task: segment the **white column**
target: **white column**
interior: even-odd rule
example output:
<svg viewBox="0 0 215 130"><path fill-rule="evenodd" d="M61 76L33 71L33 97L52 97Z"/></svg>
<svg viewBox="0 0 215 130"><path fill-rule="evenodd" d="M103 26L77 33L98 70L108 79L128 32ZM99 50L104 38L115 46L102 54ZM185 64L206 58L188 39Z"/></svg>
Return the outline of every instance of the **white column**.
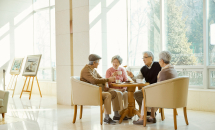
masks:
<svg viewBox="0 0 215 130"><path fill-rule="evenodd" d="M71 87L70 78L72 74L72 70L71 51L72 46L70 41L70 2L72 1L66 0L56 0L55 8L56 18L56 71L57 95L57 103L59 104L68 105L72 105L71 92Z"/></svg>
<svg viewBox="0 0 215 130"><path fill-rule="evenodd" d="M73 50L72 59L73 75L76 76L80 76L80 73L83 67L87 64L88 64L88 59L90 47L89 42L89 0L72 0L72 8L73 14L72 12L73 22Z"/></svg>
<svg viewBox="0 0 215 130"><path fill-rule="evenodd" d="M56 67L57 73L57 100L58 104L69 105L73 105L72 102L72 98L70 77L73 76L80 76L80 73L83 67L88 63L89 49L89 1L87 0L56 0L56 41L56 63L57 69ZM70 33L70 21L72 21L73 27L73 33Z"/></svg>

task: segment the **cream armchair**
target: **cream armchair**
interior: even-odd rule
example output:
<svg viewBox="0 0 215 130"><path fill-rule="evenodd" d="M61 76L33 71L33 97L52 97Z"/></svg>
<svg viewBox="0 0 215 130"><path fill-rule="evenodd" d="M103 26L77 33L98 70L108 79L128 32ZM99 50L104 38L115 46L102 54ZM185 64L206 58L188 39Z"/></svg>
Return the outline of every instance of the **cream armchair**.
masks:
<svg viewBox="0 0 215 130"><path fill-rule="evenodd" d="M0 90L0 113L2 113L2 116L4 119L5 113L7 113L7 108L9 96L9 92L8 91L4 91Z"/></svg>
<svg viewBox="0 0 215 130"><path fill-rule="evenodd" d="M102 96L102 88L98 86L94 85L81 81L80 82L80 77L76 76L72 76L71 78L72 88L72 98L74 106L74 113L73 122L74 124L76 120L77 110L77 105L80 105L80 119L82 118L83 106L83 105L90 106L100 106L100 123L102 126L103 120L103 112L102 107L103 103Z"/></svg>
<svg viewBox="0 0 215 130"><path fill-rule="evenodd" d="M177 128L177 121L176 117L177 113L176 108L180 108L183 107L185 121L188 126L187 112L186 108L187 104L188 88L189 82L189 77L179 77L177 78L171 79L160 82L153 84L150 85L146 87L142 88L144 100L144 121L143 125L146 126L146 118L147 114L146 113L147 107L151 107L164 108L168 108L173 109L174 125L176 130ZM161 117L162 115L163 112L161 112ZM163 117L162 116L162 121L163 119Z"/></svg>

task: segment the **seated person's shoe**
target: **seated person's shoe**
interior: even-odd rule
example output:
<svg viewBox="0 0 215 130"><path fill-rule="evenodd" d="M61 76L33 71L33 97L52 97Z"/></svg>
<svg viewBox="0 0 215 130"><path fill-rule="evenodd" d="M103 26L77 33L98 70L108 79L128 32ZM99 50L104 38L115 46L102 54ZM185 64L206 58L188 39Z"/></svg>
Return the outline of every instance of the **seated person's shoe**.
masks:
<svg viewBox="0 0 215 130"><path fill-rule="evenodd" d="M147 119L147 123L148 122L156 123L156 118L151 118L151 117Z"/></svg>
<svg viewBox="0 0 215 130"><path fill-rule="evenodd" d="M104 122L110 124L114 124L115 125L117 123L110 118L106 119L107 118L104 118Z"/></svg>
<svg viewBox="0 0 215 130"><path fill-rule="evenodd" d="M136 120L138 121L133 121L133 124L138 125L143 125L143 120Z"/></svg>
<svg viewBox="0 0 215 130"><path fill-rule="evenodd" d="M147 112L147 116L151 116L151 112Z"/></svg>
<svg viewBox="0 0 215 130"><path fill-rule="evenodd" d="M151 112L147 112L147 116L151 116ZM155 117L157 115L155 111Z"/></svg>
<svg viewBox="0 0 215 130"><path fill-rule="evenodd" d="M118 117L114 116L113 119L114 120L120 120L121 115L120 117ZM126 118L125 116L123 120L128 120L127 116Z"/></svg>

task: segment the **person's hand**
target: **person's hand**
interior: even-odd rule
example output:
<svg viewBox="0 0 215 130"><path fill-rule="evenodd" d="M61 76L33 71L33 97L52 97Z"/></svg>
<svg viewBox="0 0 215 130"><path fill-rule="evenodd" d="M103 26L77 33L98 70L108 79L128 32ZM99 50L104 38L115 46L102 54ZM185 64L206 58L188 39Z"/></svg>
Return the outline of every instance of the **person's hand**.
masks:
<svg viewBox="0 0 215 130"><path fill-rule="evenodd" d="M109 86L107 81L105 84L104 91L108 91L109 90Z"/></svg>
<svg viewBox="0 0 215 130"><path fill-rule="evenodd" d="M127 71L127 75L132 78L133 77L134 77L133 73L129 71Z"/></svg>
<svg viewBox="0 0 215 130"><path fill-rule="evenodd" d="M106 93L109 89L109 87L105 86L104 90Z"/></svg>
<svg viewBox="0 0 215 130"><path fill-rule="evenodd" d="M114 82L116 78L114 77L109 77L108 80L109 78L109 82Z"/></svg>
<svg viewBox="0 0 215 130"><path fill-rule="evenodd" d="M118 74L117 70L116 72L112 73L112 76L117 76Z"/></svg>
<svg viewBox="0 0 215 130"><path fill-rule="evenodd" d="M123 88L122 90L121 88L121 92L124 92L127 91Z"/></svg>

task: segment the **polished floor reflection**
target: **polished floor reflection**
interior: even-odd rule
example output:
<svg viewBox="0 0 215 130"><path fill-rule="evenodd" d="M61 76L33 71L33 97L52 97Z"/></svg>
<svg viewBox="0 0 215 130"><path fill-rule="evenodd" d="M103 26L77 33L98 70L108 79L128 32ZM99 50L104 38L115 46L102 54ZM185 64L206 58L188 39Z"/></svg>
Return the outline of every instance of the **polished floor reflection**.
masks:
<svg viewBox="0 0 215 130"><path fill-rule="evenodd" d="M165 109L165 115L166 119L163 121L161 121L160 114L157 115L157 124L152 124L148 123L146 127L134 125L132 123L133 120L137 120L138 118L136 115L132 120L124 121L120 124L112 125L106 124L100 125L99 111L99 107L84 107L83 112L83 116L81 120L79 118L79 111L78 111L76 123L74 124L72 123L73 117L73 106L57 105L56 97L44 96L41 99L39 95L33 95L30 101L28 98L28 95L25 95L20 99L18 95L15 95L12 99L10 94L8 109L5 119L0 118L0 130L72 130L129 130L133 129L138 130L138 129L143 130L157 130L155 129L164 130L173 130L174 128L173 118L173 114L171 109ZM188 110L188 119L189 123L188 127L185 123L182 109L178 109L177 124L178 122L178 130L215 130L215 113L198 111L194 111Z"/></svg>

